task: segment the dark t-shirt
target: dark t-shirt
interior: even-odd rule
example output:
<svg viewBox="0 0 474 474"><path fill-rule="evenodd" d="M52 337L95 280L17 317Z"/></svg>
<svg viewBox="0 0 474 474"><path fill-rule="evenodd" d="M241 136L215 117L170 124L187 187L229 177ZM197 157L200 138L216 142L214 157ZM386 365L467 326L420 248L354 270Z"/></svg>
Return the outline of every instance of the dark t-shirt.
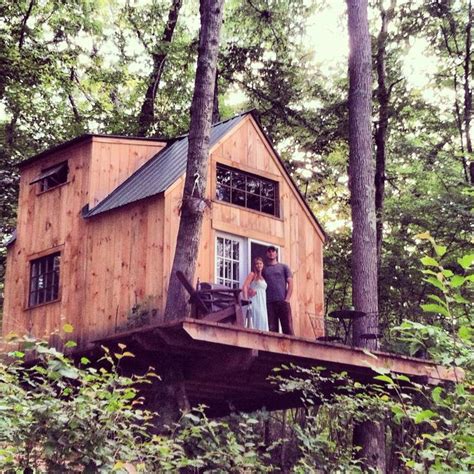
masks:
<svg viewBox="0 0 474 474"><path fill-rule="evenodd" d="M267 283L266 297L268 302L284 301L286 296L287 279L292 277L292 273L288 266L282 263L278 263L274 265L269 265L264 268L262 274Z"/></svg>

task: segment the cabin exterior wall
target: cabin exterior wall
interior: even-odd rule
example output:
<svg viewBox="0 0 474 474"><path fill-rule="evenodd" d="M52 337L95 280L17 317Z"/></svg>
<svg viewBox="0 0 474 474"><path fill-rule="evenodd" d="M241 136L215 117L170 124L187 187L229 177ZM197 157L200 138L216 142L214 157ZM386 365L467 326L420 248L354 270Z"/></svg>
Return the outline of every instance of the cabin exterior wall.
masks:
<svg viewBox="0 0 474 474"><path fill-rule="evenodd" d="M64 322L74 325L73 338L81 345L101 337L134 327L133 308L150 312L158 320L163 314L170 271L172 266L179 223L179 213L185 176L180 178L162 194L99 215L86 220L80 215L84 204L95 205L164 145L156 142L139 142L123 139L95 137L90 141L51 155L24 168L21 177L17 241L9 247L3 333L26 333L42 338L61 333ZM296 335L312 338L322 335L323 297L322 248L324 237L321 230L293 187L281 164L253 119L249 115L213 146L210 157L207 195L210 205L205 212L196 275L202 281L217 281L216 258L217 237L226 236L241 244L240 281L244 279L250 268L250 247L253 241L263 247L272 243L280 248L280 260L289 265L294 274L293 315ZM276 181L279 185L280 213L277 217L216 200L216 167L218 163ZM56 251L61 251L61 288L59 300L31 308L27 306L30 259ZM41 170L67 159L70 164L69 183L38 195L34 185L29 184Z"/></svg>
<svg viewBox="0 0 474 474"><path fill-rule="evenodd" d="M265 245L273 244L281 248L281 261L289 265L294 275L294 292L292 298L292 306L295 332L297 336L308 337L317 337L324 334L323 320L324 306L323 281L323 248L324 236L303 203L301 197L295 193L278 159L251 117L247 117L217 144L212 148L210 156L208 183L206 196L212 205L205 212L196 272L196 277L201 281L217 281L216 266L216 240L218 235L234 236L243 240L245 245L250 239ZM217 163L271 179L279 183L280 199L280 217L276 217L216 200L216 169ZM166 293L179 223L179 207L185 179L181 179L166 193L166 236L165 269L163 293ZM250 269L250 262L247 254L247 263L242 270L244 271L243 280Z"/></svg>
<svg viewBox="0 0 474 474"><path fill-rule="evenodd" d="M22 166L20 182L16 240L7 249L7 269L2 334L28 334L40 338L60 337L64 323L71 323L75 329L75 338L80 342L89 338L103 322L94 320L84 308L91 311L91 286L89 282L102 272L92 266L88 260L103 261L91 256L92 242L96 233L101 233L102 227L98 220L93 226L82 218L81 211L91 195L107 194L127 177L127 173L136 169L164 146L163 142L121 139L119 144L115 143L116 139L93 136ZM30 261L57 252L61 252L59 297L56 301L29 307ZM39 183L30 184L43 170L65 161L69 169L67 182L44 192L40 191ZM97 164L103 155L110 175L108 180L96 180ZM117 224L109 228L109 238L120 233L120 219L116 219ZM104 308L101 303L93 311ZM111 163L114 157L118 159L116 164ZM95 298L97 287L92 293ZM104 290L107 295L109 286Z"/></svg>
<svg viewBox="0 0 474 474"><path fill-rule="evenodd" d="M89 176L88 203L90 208L94 207L127 178L147 161L164 147L167 143L163 142L140 140L132 140L124 138L102 137L94 137L92 144Z"/></svg>

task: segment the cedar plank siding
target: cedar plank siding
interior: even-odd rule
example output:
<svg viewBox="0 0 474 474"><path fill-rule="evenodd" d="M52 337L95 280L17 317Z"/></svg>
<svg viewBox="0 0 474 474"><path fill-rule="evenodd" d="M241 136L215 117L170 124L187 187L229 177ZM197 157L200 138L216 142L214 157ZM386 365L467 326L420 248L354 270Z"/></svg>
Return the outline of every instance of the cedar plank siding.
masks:
<svg viewBox="0 0 474 474"><path fill-rule="evenodd" d="M140 141L124 138L119 139L93 136L39 159L22 167L21 171L16 241L7 250L7 269L2 334L28 334L47 339L54 334L61 335L63 323L69 322L74 326L76 339L80 342L89 338L101 324L97 319L103 317L104 304L91 305L99 297L88 291L88 282L103 272L89 266L92 237L88 235L91 227L80 215L83 206L105 196L140 166L158 152L166 144L155 141ZM54 252L61 251L60 284L60 297L58 302L53 302L27 309L30 265L29 261ZM39 193L39 185L29 183L38 176L42 170L68 159L69 172L67 183L43 193ZM108 178L99 180L101 155L107 163ZM110 249L100 257L101 267L110 254ZM109 239L118 231L112 227L109 231ZM102 299L107 292L107 284L100 293ZM90 318L90 312L97 314L97 318ZM100 228L99 219L94 224Z"/></svg>
<svg viewBox="0 0 474 474"><path fill-rule="evenodd" d="M20 199L17 241L9 247L3 333L27 333L46 338L55 332L59 333L64 323L71 323L75 329L73 336L81 346L97 338L112 334L125 327L128 315L135 304L157 309L162 315L179 222L179 209L184 181L182 176L163 193L113 210L85 220L79 212L84 205L95 206L134 171L165 145L155 141L94 137L88 142L79 144L48 156L23 168L20 186ZM202 281L215 281L215 242L218 231L274 244L281 247L281 260L289 265L294 273L293 314L296 335L311 338L322 335L323 295L322 245L325 237L286 175L281 163L252 117L248 115L211 148L207 196L211 201L211 209L206 209L196 275ZM278 181L280 196L280 218L214 200L216 185L216 162ZM41 252L50 253L54 247L62 248L60 301L26 310L29 279L29 261ZM42 168L69 159L69 183L39 195L37 185L29 185Z"/></svg>
<svg viewBox="0 0 474 474"><path fill-rule="evenodd" d="M300 197L295 194L284 172L280 163L251 117L249 115L211 149L210 172L206 196L212 201L212 210L207 210L203 223L200 250L196 275L201 281L216 281L215 268L215 239L218 231L272 243L282 247L282 261L288 264L294 273L294 292L292 298L292 305L296 336L312 337L321 336L325 332L322 325L323 309L323 262L322 247L324 237L302 202ZM214 200L216 185L216 163L221 163L248 172L278 181L280 189L280 219L237 206ZM179 180L166 194L167 218L166 247L164 267L167 271L164 278L163 294L166 290L174 251L173 244L176 238L179 222L178 208L185 180ZM313 327L321 329L315 334Z"/></svg>

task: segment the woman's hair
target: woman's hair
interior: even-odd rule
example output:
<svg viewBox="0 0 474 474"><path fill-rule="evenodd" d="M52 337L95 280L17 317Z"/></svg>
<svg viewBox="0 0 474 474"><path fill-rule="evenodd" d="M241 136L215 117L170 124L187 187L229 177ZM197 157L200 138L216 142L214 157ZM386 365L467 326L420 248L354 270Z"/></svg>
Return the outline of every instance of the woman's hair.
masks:
<svg viewBox="0 0 474 474"><path fill-rule="evenodd" d="M264 265L264 261L262 257L256 257L255 259L254 257L252 269L256 274L256 266L257 262L262 262Z"/></svg>

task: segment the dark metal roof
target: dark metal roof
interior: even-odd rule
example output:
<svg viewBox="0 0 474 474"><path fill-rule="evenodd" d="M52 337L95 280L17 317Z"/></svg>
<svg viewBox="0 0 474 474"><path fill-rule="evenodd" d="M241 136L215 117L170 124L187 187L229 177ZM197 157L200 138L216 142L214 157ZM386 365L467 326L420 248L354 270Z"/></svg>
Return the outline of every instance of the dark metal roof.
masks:
<svg viewBox="0 0 474 474"><path fill-rule="evenodd" d="M184 135L171 142L114 190L102 201L90 210L85 209L83 216L87 218L118 208L145 198L157 195L163 192L181 176L185 173L188 153L188 135ZM225 121L213 125L211 129L210 142L210 148L216 144L228 131L234 127L247 115L252 115L261 131L266 136L255 111L250 110ZM285 164L269 139L268 141L275 155L282 165L293 186L321 232L326 237L325 232L288 171Z"/></svg>
<svg viewBox="0 0 474 474"><path fill-rule="evenodd" d="M188 135L184 135L165 147L114 190L102 201L96 206L85 214L84 217L91 217L111 210L163 192L181 176L186 170L188 147ZM248 112L225 121L212 125L210 139L210 147L216 144L227 132L238 124Z"/></svg>

